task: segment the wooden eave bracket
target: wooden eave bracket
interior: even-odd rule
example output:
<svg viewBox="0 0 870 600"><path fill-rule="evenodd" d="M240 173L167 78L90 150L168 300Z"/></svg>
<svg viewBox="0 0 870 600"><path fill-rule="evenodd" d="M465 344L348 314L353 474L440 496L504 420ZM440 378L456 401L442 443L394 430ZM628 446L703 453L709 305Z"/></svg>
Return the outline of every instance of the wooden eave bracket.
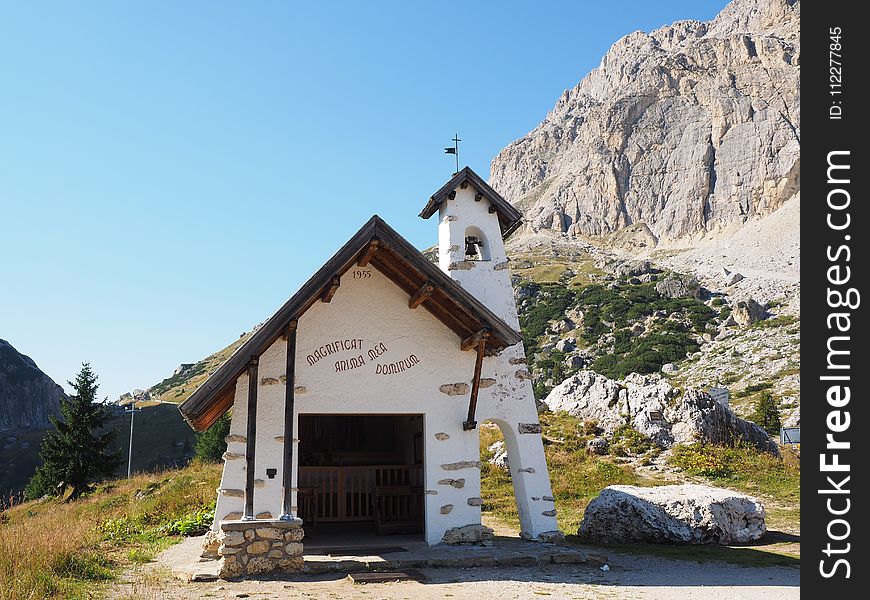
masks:
<svg viewBox="0 0 870 600"><path fill-rule="evenodd" d="M359 267L364 267L368 265L371 260L377 252L379 248L380 242L376 239L372 239L364 252L357 263Z"/></svg>
<svg viewBox="0 0 870 600"><path fill-rule="evenodd" d="M408 304L410 309L415 309L433 294L434 290L434 285L428 280L409 298L409 302Z"/></svg>
<svg viewBox="0 0 870 600"><path fill-rule="evenodd" d="M331 278L331 282L328 287L326 287L321 297L321 301L325 303L329 303L331 301L340 285L340 276L335 276Z"/></svg>
<svg viewBox="0 0 870 600"><path fill-rule="evenodd" d="M489 330L483 329L462 340L460 346L461 351L467 351L477 347L481 340L485 342L489 340L490 334Z"/></svg>

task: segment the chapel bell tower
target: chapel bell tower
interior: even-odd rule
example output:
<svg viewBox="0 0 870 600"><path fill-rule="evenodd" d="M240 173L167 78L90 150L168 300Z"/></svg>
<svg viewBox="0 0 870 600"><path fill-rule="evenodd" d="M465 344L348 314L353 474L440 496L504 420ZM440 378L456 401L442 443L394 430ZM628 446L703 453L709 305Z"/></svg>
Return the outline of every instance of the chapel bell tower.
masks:
<svg viewBox="0 0 870 600"><path fill-rule="evenodd" d="M428 218L438 211L439 217L439 267L508 324L518 330L519 325L503 240L521 224L522 214L503 198L469 167L465 167L432 196L420 214L421 218Z"/></svg>

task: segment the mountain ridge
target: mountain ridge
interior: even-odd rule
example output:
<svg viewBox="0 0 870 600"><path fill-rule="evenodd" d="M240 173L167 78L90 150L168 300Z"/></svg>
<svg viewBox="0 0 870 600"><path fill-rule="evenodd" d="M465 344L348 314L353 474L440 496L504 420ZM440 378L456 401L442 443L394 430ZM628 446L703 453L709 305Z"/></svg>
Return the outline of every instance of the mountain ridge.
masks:
<svg viewBox="0 0 870 600"><path fill-rule="evenodd" d="M60 400L64 395L63 388L42 371L31 358L17 351L8 341L0 339L0 432L30 430L48 426L50 416L60 415Z"/></svg>
<svg viewBox="0 0 870 600"><path fill-rule="evenodd" d="M649 33L633 32L616 41L598 66L558 99L554 107L534 130L505 147L492 161L489 184L524 211L526 223L518 235L541 233L569 240L603 236L633 226L646 236L646 247L720 230L772 213L797 193L800 185L799 3L785 0L733 0L711 22L678 21Z"/></svg>

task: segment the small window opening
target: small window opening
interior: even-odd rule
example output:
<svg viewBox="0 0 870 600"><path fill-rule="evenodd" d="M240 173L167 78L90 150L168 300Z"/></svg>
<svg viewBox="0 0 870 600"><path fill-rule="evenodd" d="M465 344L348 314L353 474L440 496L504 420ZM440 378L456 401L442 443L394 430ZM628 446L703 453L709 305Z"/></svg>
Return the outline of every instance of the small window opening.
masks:
<svg viewBox="0 0 870 600"><path fill-rule="evenodd" d="M488 241L484 233L478 227L470 226L465 229L464 234L464 258L468 261L489 261L491 257Z"/></svg>

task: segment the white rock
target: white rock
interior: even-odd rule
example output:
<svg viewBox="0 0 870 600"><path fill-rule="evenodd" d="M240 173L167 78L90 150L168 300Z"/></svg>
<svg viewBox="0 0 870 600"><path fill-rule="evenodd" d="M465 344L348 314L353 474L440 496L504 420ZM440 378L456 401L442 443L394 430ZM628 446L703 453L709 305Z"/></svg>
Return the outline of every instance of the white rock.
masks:
<svg viewBox="0 0 870 600"><path fill-rule="evenodd" d="M499 440L490 445L487 449L494 454L493 455L488 462L494 466L506 471L509 471L509 465L506 446L503 441Z"/></svg>
<svg viewBox="0 0 870 600"><path fill-rule="evenodd" d="M696 544L743 544L760 539L766 531L765 509L759 500L730 490L701 485L687 484L655 487L609 486L587 506L578 534L588 540L596 542L661 542Z"/></svg>
<svg viewBox="0 0 870 600"><path fill-rule="evenodd" d="M716 402L707 393L690 387L682 393L659 375L630 374L620 383L589 370L582 370L553 388L543 402L552 411L564 411L581 419L594 420L608 437L618 427L627 423L661 447L668 448L676 444L704 441L711 443L729 443L736 439L747 441L768 452L778 455L778 448L766 432L754 423L737 417L731 409Z"/></svg>
<svg viewBox="0 0 870 600"><path fill-rule="evenodd" d="M731 286L745 279L743 275L737 272L733 272L728 274L724 279L724 286Z"/></svg>

